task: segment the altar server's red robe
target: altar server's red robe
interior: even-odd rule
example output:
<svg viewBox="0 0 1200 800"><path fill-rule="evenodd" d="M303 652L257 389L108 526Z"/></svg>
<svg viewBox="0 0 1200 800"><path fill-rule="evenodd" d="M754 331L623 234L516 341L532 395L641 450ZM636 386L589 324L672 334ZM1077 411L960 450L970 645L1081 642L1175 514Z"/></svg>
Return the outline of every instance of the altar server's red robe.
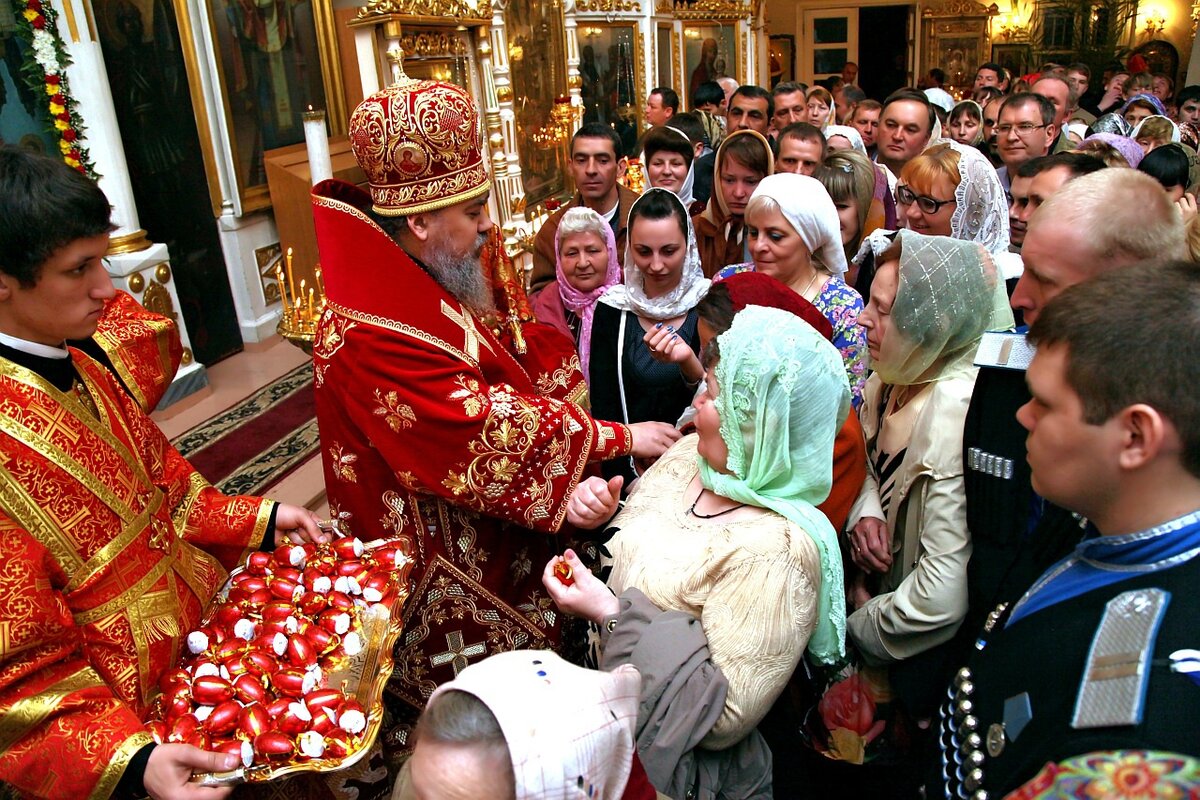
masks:
<svg viewBox="0 0 1200 800"><path fill-rule="evenodd" d="M632 443L625 425L595 421L571 398L584 399L583 380L569 340L555 332L526 336L530 350L519 363L494 334L439 285L360 210L370 203L363 191L335 180L314 188L314 210L328 304L317 330L314 357L317 411L331 514L364 540L404 534L412 540L417 562L389 694L399 700L401 723L389 733L389 745L405 748L408 727L435 687L490 653L521 648L543 648L557 645L559 620L539 578L545 563L564 546L552 536L564 523L567 501L590 462L627 454ZM563 344L560 357L547 359L545 348Z"/></svg>
<svg viewBox="0 0 1200 800"><path fill-rule="evenodd" d="M150 740L141 719L155 694L159 677L176 662L182 642L233 565L262 541L274 503L251 497L227 497L217 492L177 452L108 371L79 351L70 351L87 392L61 392L29 370L0 358L0 779L31 795L60 798L107 797L119 780L130 757Z"/></svg>

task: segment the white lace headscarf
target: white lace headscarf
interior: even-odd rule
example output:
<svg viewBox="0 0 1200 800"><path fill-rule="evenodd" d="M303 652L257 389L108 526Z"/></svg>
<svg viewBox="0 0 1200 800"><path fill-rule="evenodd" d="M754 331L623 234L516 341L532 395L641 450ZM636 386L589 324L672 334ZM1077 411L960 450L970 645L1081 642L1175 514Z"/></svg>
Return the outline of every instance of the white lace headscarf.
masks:
<svg viewBox="0 0 1200 800"><path fill-rule="evenodd" d="M977 244L942 236L928 236L907 230L900 230L893 241L900 246L897 290L891 309L891 328L880 345L879 358L872 361L872 368L888 385L917 385L957 375L970 367L980 338L985 331L1011 329L1014 323L1004 282L991 255ZM887 238L871 236L862 248L875 250Z"/></svg>
<svg viewBox="0 0 1200 800"><path fill-rule="evenodd" d="M711 281L704 277L692 221L677 195L667 189L651 187L636 200L630 210L624 268L624 283L611 287L598 301L616 309L633 312L641 317L653 320L665 320L685 315L699 303L711 285ZM649 298L644 292L644 278L633 257L634 229L633 222L637 214L639 205L657 193L666 197L678 207L687 227L684 261L679 283L673 290L657 298Z"/></svg>
<svg viewBox="0 0 1200 800"><path fill-rule="evenodd" d="M995 169L976 147L963 145L953 140L944 140L938 144L945 144L959 154L959 183L955 191L956 207L951 219L952 237L980 243L989 253L1007 252L1009 245L1008 200Z"/></svg>

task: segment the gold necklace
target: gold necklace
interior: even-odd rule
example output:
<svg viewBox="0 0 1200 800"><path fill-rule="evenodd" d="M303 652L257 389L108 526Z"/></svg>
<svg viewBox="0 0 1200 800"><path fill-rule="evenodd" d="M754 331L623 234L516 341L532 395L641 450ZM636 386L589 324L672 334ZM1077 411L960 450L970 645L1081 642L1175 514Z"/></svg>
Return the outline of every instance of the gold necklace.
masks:
<svg viewBox="0 0 1200 800"><path fill-rule="evenodd" d="M812 287L820 274L818 270L814 267L813 269L814 273L812 277L806 286L799 294L803 299L808 300L807 293Z"/></svg>

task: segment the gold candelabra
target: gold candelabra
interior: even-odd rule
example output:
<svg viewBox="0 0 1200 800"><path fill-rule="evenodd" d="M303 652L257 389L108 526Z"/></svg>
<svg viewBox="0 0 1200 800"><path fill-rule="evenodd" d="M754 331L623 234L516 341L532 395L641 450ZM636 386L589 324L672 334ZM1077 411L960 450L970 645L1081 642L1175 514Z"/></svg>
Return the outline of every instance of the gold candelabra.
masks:
<svg viewBox="0 0 1200 800"><path fill-rule="evenodd" d="M321 267L315 266L315 286L307 286L307 280L302 278L297 287L293 271L293 250L289 246L283 264L276 264L276 277L280 292L282 313L276 332L311 356L317 323L324 311L326 300Z"/></svg>
<svg viewBox="0 0 1200 800"><path fill-rule="evenodd" d="M570 97L564 95L556 98L550 112L546 123L531 134L534 145L540 149L553 149L567 140L578 126L582 109L578 109L572 106Z"/></svg>

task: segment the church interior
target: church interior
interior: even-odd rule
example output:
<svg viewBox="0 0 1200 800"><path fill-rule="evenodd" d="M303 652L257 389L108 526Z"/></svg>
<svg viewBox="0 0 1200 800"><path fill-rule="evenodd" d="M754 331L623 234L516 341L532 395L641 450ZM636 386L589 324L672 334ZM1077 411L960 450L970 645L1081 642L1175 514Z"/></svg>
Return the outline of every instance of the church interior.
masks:
<svg viewBox="0 0 1200 800"><path fill-rule="evenodd" d="M863 77L882 82L867 93L878 97L938 67L954 95L969 89L976 65L989 60L1027 71L1055 54L1115 42L1144 55L1183 83L1197 83L1200 59L1191 60L1200 5L1178 0L1031 3L1026 0L918 0L886 3L858 0L836 6L814 0L391 0L44 0L0 4L0 140L62 155L96 177L115 208L108 269L118 287L178 322L185 348L182 365L154 418L212 482L234 491L270 494L326 514L307 352L324 297L309 197L310 186L327 176L365 184L346 137L349 114L363 98L405 75L451 81L467 88L482 109L493 190L488 203L503 249L519 269L528 269L537 228L574 191L566 166L570 136L584 121L609 123L632 147L646 124L644 106L654 86L674 87L687 107L689 85L723 76L769 88L782 80L812 81L838 73L847 60L860 62Z"/></svg>

